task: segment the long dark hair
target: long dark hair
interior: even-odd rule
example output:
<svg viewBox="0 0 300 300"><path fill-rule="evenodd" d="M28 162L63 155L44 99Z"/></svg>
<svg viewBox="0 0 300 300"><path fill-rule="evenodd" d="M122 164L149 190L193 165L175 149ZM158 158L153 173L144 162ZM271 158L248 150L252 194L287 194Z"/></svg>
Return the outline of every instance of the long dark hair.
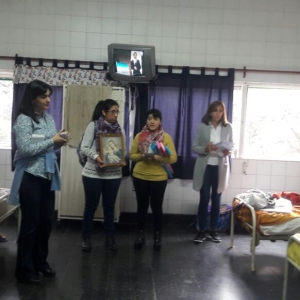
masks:
<svg viewBox="0 0 300 300"><path fill-rule="evenodd" d="M92 121L95 121L99 119L100 117L101 115L102 117L102 106L103 104L101 103L105 101L102 100L98 102L95 107L94 110L92 117Z"/></svg>
<svg viewBox="0 0 300 300"><path fill-rule="evenodd" d="M106 112L110 110L111 107L117 105L119 108L119 106L118 102L112 99L108 99L104 100L100 100L95 107L92 118L92 121L98 120L102 115L103 117L102 110L103 110Z"/></svg>
<svg viewBox="0 0 300 300"><path fill-rule="evenodd" d="M217 100L217 101L212 102L209 106L205 114L202 119L202 123L209 125L209 123L211 120L211 113L215 111L219 105L220 106L223 108L223 115L220 121L221 125L223 126L227 126L228 123L226 109L224 103L221 101Z"/></svg>
<svg viewBox="0 0 300 300"><path fill-rule="evenodd" d="M16 118L21 114L23 114L30 117L35 121L33 122L39 123L37 116L35 113L34 108L35 108L34 103L35 99L39 96L44 95L47 91L47 90L51 91L49 97L52 93L52 87L46 83L42 81L38 80L34 80L27 84L27 85L24 92L20 106L17 113Z"/></svg>

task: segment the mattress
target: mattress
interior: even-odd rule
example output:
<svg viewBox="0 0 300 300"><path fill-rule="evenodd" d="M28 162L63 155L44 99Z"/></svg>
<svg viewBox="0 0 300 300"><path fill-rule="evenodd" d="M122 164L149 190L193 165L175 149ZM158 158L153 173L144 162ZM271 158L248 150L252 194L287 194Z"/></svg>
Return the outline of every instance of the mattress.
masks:
<svg viewBox="0 0 300 300"><path fill-rule="evenodd" d="M292 213L283 212L279 212L263 210L254 210L253 212L256 217L256 230L262 235L292 235L296 233L300 233L300 207L297 205L292 205ZM251 231L252 221L252 214L249 207L243 204L243 201L235 197L233 201L233 206L234 214L236 219L246 230ZM246 225L249 223L250 227Z"/></svg>
<svg viewBox="0 0 300 300"><path fill-rule="evenodd" d="M264 236L265 235L292 235L296 233L300 233L300 218L295 218L291 220L281 224L265 226L261 225L260 228Z"/></svg>

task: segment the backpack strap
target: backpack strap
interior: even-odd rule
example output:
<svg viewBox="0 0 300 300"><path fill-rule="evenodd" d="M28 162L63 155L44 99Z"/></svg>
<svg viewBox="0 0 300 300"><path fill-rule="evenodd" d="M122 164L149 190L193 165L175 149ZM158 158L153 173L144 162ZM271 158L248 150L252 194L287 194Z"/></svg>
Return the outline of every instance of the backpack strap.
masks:
<svg viewBox="0 0 300 300"><path fill-rule="evenodd" d="M98 137L96 137L97 127L97 121L94 121L94 140L93 141ZM82 140L84 135L83 133ZM93 143L93 142L92 142L91 147Z"/></svg>

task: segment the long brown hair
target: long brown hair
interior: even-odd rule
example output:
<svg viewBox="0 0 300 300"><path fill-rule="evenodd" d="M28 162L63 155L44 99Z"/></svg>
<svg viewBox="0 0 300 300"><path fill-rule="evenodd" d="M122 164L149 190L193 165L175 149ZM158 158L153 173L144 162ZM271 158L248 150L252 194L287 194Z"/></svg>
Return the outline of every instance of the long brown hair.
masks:
<svg viewBox="0 0 300 300"><path fill-rule="evenodd" d="M211 120L211 113L216 110L217 107L220 106L223 108L223 115L220 121L220 122L222 126L226 126L228 123L226 109L224 103L221 101L217 100L217 101L212 102L209 106L205 114L202 118L202 123L209 125L209 123Z"/></svg>

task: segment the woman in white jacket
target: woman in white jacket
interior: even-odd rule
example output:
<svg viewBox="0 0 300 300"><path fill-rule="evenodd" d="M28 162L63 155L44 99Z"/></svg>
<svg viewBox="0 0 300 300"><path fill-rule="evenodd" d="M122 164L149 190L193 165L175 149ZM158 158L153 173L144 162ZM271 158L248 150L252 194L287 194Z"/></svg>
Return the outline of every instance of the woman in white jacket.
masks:
<svg viewBox="0 0 300 300"><path fill-rule="evenodd" d="M196 191L200 191L200 199L196 224L199 231L194 240L195 243L202 243L206 238L205 228L208 211L208 204L211 199L210 223L210 236L213 242L219 243L221 239L216 231L220 208L221 194L228 186L230 174L229 159L230 149L220 149L216 144L223 142L228 142L227 144L232 145L232 126L227 120L226 110L223 102L219 101L214 101L209 106L197 131L196 137L193 143L192 148L193 152L198 154L194 169L193 182L193 187Z"/></svg>

